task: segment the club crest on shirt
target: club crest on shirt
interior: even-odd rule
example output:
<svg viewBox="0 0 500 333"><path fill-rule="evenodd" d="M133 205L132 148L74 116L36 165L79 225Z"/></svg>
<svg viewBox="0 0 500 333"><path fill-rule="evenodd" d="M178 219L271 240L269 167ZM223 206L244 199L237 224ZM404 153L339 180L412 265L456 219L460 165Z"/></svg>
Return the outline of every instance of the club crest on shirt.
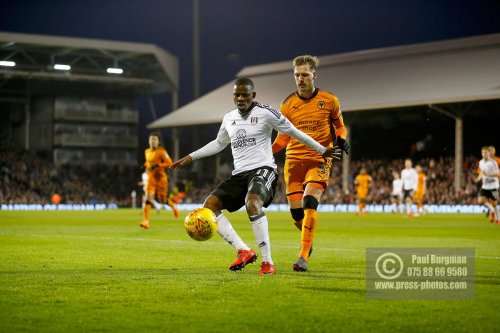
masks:
<svg viewBox="0 0 500 333"><path fill-rule="evenodd" d="M251 124L254 125L258 123L258 117L251 117Z"/></svg>
<svg viewBox="0 0 500 333"><path fill-rule="evenodd" d="M246 136L246 131L243 129L239 129L236 134L236 137L239 139L245 138Z"/></svg>
<svg viewBox="0 0 500 333"><path fill-rule="evenodd" d="M323 109L325 106L325 102L323 101L319 101L317 104L318 108Z"/></svg>
<svg viewBox="0 0 500 333"><path fill-rule="evenodd" d="M326 179L329 175L329 171L331 166L331 160L329 161L326 162L328 163L324 163L322 162L318 163L318 168L317 170L318 176L322 178L322 179Z"/></svg>

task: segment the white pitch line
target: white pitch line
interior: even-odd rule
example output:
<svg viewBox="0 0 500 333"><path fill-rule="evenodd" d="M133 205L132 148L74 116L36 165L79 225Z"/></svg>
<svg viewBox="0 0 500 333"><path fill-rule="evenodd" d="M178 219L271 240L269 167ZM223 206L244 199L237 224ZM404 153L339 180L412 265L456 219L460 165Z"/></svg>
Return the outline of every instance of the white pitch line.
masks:
<svg viewBox="0 0 500 333"><path fill-rule="evenodd" d="M0 236L23 236L28 237L51 238L55 237L58 238L90 239L105 240L115 240L134 241L138 241L145 242L143 241L157 242L178 243L182 243L191 244L194 242L190 240L174 240L156 239L136 237L122 237L100 236L69 235L57 235L35 234L29 234L25 233L21 234L17 233L8 233L0 232ZM321 251L353 252L365 252L365 250L342 248L320 247ZM500 257L496 256L476 256L476 258L496 260L500 260ZM271 247L278 248L284 248L297 249L298 246L282 245L274 245ZM227 244L223 242L208 242L203 244L212 246L213 245L218 246Z"/></svg>

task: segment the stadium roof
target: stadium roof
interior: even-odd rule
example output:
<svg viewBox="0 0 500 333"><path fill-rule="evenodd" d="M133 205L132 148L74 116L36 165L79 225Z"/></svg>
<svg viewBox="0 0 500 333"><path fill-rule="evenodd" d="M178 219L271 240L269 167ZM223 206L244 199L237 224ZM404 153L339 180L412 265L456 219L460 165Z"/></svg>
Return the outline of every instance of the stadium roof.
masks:
<svg viewBox="0 0 500 333"><path fill-rule="evenodd" d="M344 112L434 104L440 104L493 99L500 99L500 34L473 37L420 44L367 50L320 57L320 64L316 86L336 94L339 98ZM149 128L157 128L216 123L221 121L225 113L234 107L232 100L232 81L148 125ZM291 60L243 68L236 77L249 77L255 82L256 100L277 107L288 94L296 89L293 78Z"/></svg>
<svg viewBox="0 0 500 333"><path fill-rule="evenodd" d="M157 46L152 44L136 43L102 40L0 32L0 61L16 62L14 67L0 66L0 84L3 97L9 93L17 93L26 86L25 82L29 80L29 89L31 93L74 93L105 94L135 96L167 92L177 91L179 83L178 62L176 57ZM55 64L71 65L71 71L62 71L53 69ZM123 74L114 74L106 72L108 68L119 68L123 70Z"/></svg>

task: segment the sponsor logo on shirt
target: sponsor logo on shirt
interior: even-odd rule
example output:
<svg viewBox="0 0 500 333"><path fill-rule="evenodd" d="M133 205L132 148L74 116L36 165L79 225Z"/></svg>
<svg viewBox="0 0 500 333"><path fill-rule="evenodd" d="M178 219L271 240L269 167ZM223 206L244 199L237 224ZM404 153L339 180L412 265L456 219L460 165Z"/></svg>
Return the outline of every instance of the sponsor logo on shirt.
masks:
<svg viewBox="0 0 500 333"><path fill-rule="evenodd" d="M302 131L316 132L320 123L320 121L318 120L302 120L304 121L299 121L297 127L298 128Z"/></svg>
<svg viewBox="0 0 500 333"><path fill-rule="evenodd" d="M240 148L254 146L256 145L256 139L254 138L246 138L246 131L243 129L241 129L237 131L236 135L237 139L232 142L232 148Z"/></svg>

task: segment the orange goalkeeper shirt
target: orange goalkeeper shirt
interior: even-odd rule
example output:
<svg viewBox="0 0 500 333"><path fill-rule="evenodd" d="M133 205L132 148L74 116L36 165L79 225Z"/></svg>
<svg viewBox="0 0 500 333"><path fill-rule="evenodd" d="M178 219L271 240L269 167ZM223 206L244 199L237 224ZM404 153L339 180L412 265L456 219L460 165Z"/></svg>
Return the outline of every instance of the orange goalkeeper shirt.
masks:
<svg viewBox="0 0 500 333"><path fill-rule="evenodd" d="M340 136L345 139L347 132L343 120L338 99L335 95L317 88L310 99L302 99L297 92L292 93L281 103L280 112L293 123L293 125L303 132L307 134L324 146L331 146L332 140L331 125L333 124L335 131L335 136ZM286 146L286 158L292 160L301 160L306 159L323 161L324 159L319 153L287 135L280 133L273 144L273 154Z"/></svg>

